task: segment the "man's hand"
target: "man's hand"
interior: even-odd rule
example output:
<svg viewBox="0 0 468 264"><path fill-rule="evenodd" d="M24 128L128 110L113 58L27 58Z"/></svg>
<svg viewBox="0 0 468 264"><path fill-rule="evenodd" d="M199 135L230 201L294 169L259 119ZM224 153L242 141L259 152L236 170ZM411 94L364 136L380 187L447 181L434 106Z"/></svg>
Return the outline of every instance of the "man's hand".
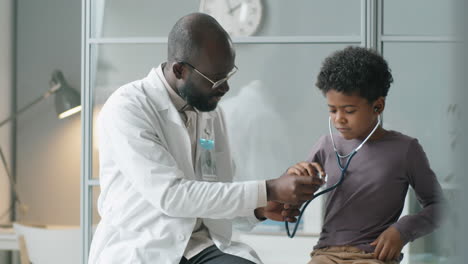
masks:
<svg viewBox="0 0 468 264"><path fill-rule="evenodd" d="M293 223L297 221L296 217L300 213L297 207L289 206L286 210L282 203L277 202L273 201L269 201L266 206L255 209L255 215L258 219L263 220L266 218L276 221L285 221Z"/></svg>
<svg viewBox="0 0 468 264"><path fill-rule="evenodd" d="M266 181L267 195L267 201L276 201L282 203L286 203L295 205L300 204L308 200L312 199L314 192L321 186L323 182L320 178L307 176L297 175L291 175L285 174L279 178Z"/></svg>
<svg viewBox="0 0 468 264"><path fill-rule="evenodd" d="M387 229L374 241L369 245L375 246L374 256L379 260L384 261L388 261L397 259L400 255L402 249L404 245L399 232L395 227L392 226Z"/></svg>
<svg viewBox="0 0 468 264"><path fill-rule="evenodd" d="M300 162L288 169L286 173L279 178L266 181L267 189L267 199L270 201L277 201L286 204L299 205L308 200L312 199L313 195L320 187L324 183L323 179L318 177L317 174L325 175L322 168L319 163Z"/></svg>

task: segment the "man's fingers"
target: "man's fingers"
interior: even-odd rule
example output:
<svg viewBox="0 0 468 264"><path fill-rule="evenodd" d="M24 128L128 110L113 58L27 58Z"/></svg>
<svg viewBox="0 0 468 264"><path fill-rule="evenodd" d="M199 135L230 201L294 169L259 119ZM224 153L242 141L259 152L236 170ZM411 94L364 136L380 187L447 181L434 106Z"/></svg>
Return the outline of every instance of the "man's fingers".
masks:
<svg viewBox="0 0 468 264"><path fill-rule="evenodd" d="M321 185L323 182L323 180L319 178L315 177L305 176L297 176L297 183L304 185Z"/></svg>
<svg viewBox="0 0 468 264"><path fill-rule="evenodd" d="M292 209L288 210L284 210L281 212L282 216L286 216L287 217L292 216L294 217L299 215L300 214L300 210L298 209Z"/></svg>
<svg viewBox="0 0 468 264"><path fill-rule="evenodd" d="M307 194L308 193L303 193L299 195L298 196L298 201L299 199L298 203L295 203L296 206L313 199L314 198L313 193Z"/></svg>
<svg viewBox="0 0 468 264"><path fill-rule="evenodd" d="M295 205L291 205L287 208L284 209L298 209L303 205L301 204L297 204Z"/></svg>

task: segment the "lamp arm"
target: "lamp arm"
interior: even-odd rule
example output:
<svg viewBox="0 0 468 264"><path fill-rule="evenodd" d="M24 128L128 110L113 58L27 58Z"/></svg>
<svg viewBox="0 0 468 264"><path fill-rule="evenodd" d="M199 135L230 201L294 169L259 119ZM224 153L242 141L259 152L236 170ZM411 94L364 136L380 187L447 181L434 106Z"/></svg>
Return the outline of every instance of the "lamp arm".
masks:
<svg viewBox="0 0 468 264"><path fill-rule="evenodd" d="M41 101L45 99L56 92L61 88L61 85L59 84L55 84L45 93L31 102L14 113L6 119L0 122L0 127L12 120L16 119L18 116L28 109Z"/></svg>

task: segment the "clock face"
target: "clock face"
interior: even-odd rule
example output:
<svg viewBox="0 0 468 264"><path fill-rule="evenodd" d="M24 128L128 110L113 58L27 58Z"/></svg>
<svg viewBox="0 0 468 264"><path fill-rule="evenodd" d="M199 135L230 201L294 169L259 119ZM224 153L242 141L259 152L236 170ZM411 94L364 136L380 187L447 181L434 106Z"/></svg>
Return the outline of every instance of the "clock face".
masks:
<svg viewBox="0 0 468 264"><path fill-rule="evenodd" d="M262 16L262 5L261 0L200 0L200 12L208 14L215 18L231 36L246 36L253 35L258 30Z"/></svg>

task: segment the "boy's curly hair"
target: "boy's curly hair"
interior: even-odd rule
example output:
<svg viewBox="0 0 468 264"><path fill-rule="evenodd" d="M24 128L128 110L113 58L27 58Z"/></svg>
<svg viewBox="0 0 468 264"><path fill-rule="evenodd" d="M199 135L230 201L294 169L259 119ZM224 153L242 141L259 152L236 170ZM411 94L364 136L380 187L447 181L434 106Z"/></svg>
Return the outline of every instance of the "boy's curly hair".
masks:
<svg viewBox="0 0 468 264"><path fill-rule="evenodd" d="M321 90L324 95L330 90L334 90L348 95L352 95L356 94L367 99L370 104L381 96L386 97L393 79L391 72L384 58L376 52L366 48L349 46L343 50L337 51L325 59L317 79L316 86Z"/></svg>

